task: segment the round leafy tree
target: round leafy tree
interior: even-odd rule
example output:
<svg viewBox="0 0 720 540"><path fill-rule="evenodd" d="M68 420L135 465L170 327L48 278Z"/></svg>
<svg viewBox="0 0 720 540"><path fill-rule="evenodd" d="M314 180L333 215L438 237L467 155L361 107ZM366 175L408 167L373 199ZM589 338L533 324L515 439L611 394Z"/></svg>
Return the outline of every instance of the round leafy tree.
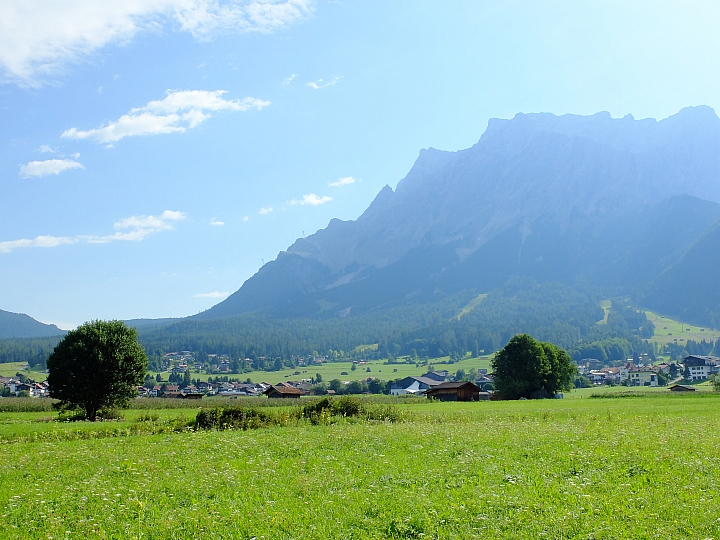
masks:
<svg viewBox="0 0 720 540"><path fill-rule="evenodd" d="M61 410L81 410L86 419L95 420L99 412L110 408L127 406L128 402L137 395L137 387L143 383L148 361L146 354L138 342L136 330L119 321L98 321L86 323L69 332L55 348L47 362L50 397L60 400L56 407Z"/></svg>
<svg viewBox="0 0 720 540"><path fill-rule="evenodd" d="M494 386L501 396L507 399L517 399L523 397L550 397L560 390L570 389L576 369L567 352L552 344L539 342L527 334L513 336L503 349L496 354L492 362Z"/></svg>

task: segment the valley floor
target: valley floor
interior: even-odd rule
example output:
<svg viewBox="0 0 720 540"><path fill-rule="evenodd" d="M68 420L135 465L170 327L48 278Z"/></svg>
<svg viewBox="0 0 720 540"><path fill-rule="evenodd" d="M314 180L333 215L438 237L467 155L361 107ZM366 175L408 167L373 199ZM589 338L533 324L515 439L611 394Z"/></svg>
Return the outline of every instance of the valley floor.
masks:
<svg viewBox="0 0 720 540"><path fill-rule="evenodd" d="M343 420L331 425L302 425L245 431L197 432L139 435L117 433L112 438L11 441L0 429L0 513L4 538L296 538L716 538L720 535L718 469L720 396L713 394L686 396L650 393L645 397L476 403L418 403L402 405L406 420L394 424ZM1 413L0 422L8 425L34 418L44 413ZM160 420L193 411L159 411ZM39 433L46 423L36 422ZM128 415L148 414L129 410Z"/></svg>

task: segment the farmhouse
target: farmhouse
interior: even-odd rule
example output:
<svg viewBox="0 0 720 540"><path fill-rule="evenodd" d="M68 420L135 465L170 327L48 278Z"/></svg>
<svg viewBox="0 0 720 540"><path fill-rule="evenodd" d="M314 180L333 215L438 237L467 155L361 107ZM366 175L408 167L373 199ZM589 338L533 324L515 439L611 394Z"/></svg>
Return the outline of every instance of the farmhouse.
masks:
<svg viewBox="0 0 720 540"><path fill-rule="evenodd" d="M693 392L697 389L691 386L676 384L670 387L669 388L670 391L675 392Z"/></svg>
<svg viewBox="0 0 720 540"><path fill-rule="evenodd" d="M432 387L439 385L439 381L425 377L409 376L394 383L391 387L390 394L394 396L410 394L419 394Z"/></svg>
<svg viewBox="0 0 720 540"><path fill-rule="evenodd" d="M457 382L444 382L425 391L426 397L444 401L477 401L481 399L481 394L483 394L482 399L489 399L490 394L486 392L481 392L480 388L471 382L463 381Z"/></svg>
<svg viewBox="0 0 720 540"><path fill-rule="evenodd" d="M481 374L479 373L475 381L475 383L482 391L486 391L494 389L493 380L493 375Z"/></svg>
<svg viewBox="0 0 720 540"><path fill-rule="evenodd" d="M282 384L271 386L263 392L269 398L299 398L304 394L302 390L288 385Z"/></svg>
<svg viewBox="0 0 720 540"><path fill-rule="evenodd" d="M430 372L423 375L423 377L435 380L439 382L444 382L447 378L450 373L446 370L438 370Z"/></svg>

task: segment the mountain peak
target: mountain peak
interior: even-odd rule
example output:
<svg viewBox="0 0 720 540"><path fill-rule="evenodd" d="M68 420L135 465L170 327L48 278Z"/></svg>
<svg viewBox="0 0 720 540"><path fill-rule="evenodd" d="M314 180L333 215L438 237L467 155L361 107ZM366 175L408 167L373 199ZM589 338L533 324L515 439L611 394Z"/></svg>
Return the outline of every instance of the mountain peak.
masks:
<svg viewBox="0 0 720 540"><path fill-rule="evenodd" d="M692 107L659 122L653 119L614 118L606 111L587 116L519 113L512 120L491 119L484 134L472 148L451 152L428 148L421 150L414 165L394 190L386 184L361 216L355 221L332 220L326 228L295 242L279 260L268 264L242 288L252 289L255 307L274 295L280 282L286 290L296 290L296 298L322 294L322 306L372 304L372 287L384 291L376 301L396 294L415 294L415 287L453 288L464 282L469 288L499 284L515 271L556 279L573 276L574 268L583 268L582 272L595 272L575 259L589 247L615 237L619 223L635 223L634 218L669 197L685 194L720 203L720 123L711 107ZM605 264L592 253L585 253L585 259Z"/></svg>

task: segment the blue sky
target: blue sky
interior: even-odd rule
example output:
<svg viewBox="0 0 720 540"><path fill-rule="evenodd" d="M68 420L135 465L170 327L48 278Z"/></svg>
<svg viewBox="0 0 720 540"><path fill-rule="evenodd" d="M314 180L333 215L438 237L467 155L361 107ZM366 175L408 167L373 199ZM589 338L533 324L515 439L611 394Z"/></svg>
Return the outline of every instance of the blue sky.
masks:
<svg viewBox="0 0 720 540"><path fill-rule="evenodd" d="M333 218L356 219L385 184L395 185L407 173L422 147L459 150L478 141L491 117L510 118L520 111L589 114L604 110L618 116L665 118L685 106L707 104L718 110L720 94L720 7L708 2L535 1L274 0L226 1L208 0L4 0L0 8L0 307L68 328L93 318L186 317L217 303L302 234L311 234Z"/></svg>

